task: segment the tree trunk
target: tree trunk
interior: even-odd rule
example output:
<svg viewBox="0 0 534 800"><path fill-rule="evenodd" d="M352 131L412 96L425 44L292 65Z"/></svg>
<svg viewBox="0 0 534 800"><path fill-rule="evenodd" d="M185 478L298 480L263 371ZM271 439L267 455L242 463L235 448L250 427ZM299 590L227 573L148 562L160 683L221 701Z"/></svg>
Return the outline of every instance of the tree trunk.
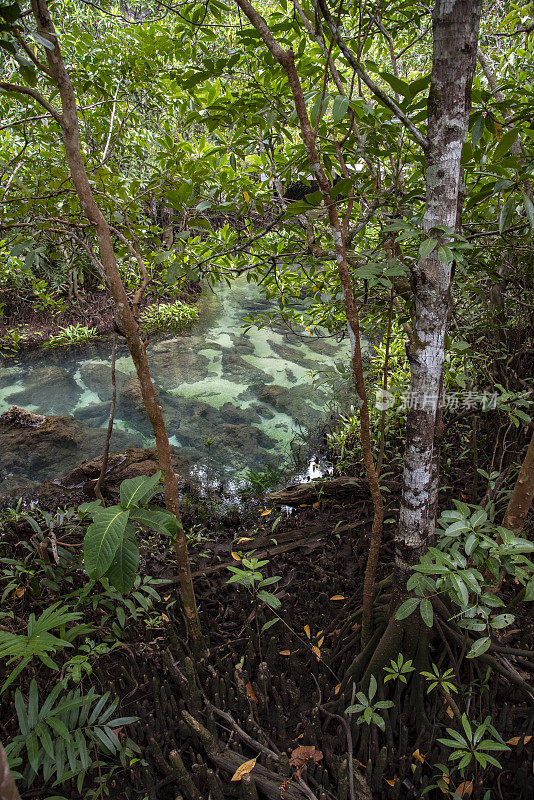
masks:
<svg viewBox="0 0 534 800"><path fill-rule="evenodd" d="M197 641L201 640L201 635L185 535L181 521L178 499L178 478L173 469L169 442L162 413L150 375L145 346L140 336L138 322L129 301L117 266L110 228L95 199L88 179L80 147L78 110L72 84L64 63L57 35L45 0L31 0L32 10L40 34L53 44L53 48L45 48L50 76L59 90L62 112L58 120L61 127L68 166L75 189L86 217L94 228L97 235L100 257L108 287L116 306L119 325L125 336L139 379L143 402L154 432L159 461L164 477L166 507L177 517L179 525L178 534L175 541L175 550L182 592L183 604L192 638Z"/></svg>
<svg viewBox="0 0 534 800"><path fill-rule="evenodd" d="M523 529L527 515L534 499L534 431L527 450L526 455L520 470L519 475L505 513L502 525L513 532L516 536L520 535Z"/></svg>
<svg viewBox="0 0 534 800"><path fill-rule="evenodd" d="M432 479L435 429L444 357L444 346L452 266L440 260L437 247L430 255L420 260L414 272L415 292L415 335L407 350L411 368L410 403L407 419L405 464L403 479L403 489L396 545L396 561L398 577L403 586L412 566L426 549L432 520ZM426 153L426 203L423 224L425 233L430 235L436 226L444 225L452 230L456 229L460 176L460 165L462 146L467 134L472 80L477 58L478 29L482 4L481 0L436 0L433 13L433 67L428 103L428 147ZM441 232L440 244L447 240Z"/></svg>
<svg viewBox="0 0 534 800"><path fill-rule="evenodd" d="M311 173L316 180L328 213L329 226L335 247L337 265L352 348L352 364L355 387L360 401L360 431L363 461L373 504L373 522L363 590L362 639L364 645L370 638L373 619L374 587L382 535L384 511L382 494L373 458L370 434L370 418L364 376L361 348L358 310L347 260L346 247L346 233L342 228L335 204L331 198L331 184L324 171L316 145L316 134L311 125L301 83L296 69L293 51L283 49L274 37L266 22L248 0L235 0L257 31L273 56L285 70L292 96Z"/></svg>
<svg viewBox="0 0 534 800"><path fill-rule="evenodd" d="M0 800L21 800L13 777L9 769L9 767L6 753L1 743L0 744Z"/></svg>

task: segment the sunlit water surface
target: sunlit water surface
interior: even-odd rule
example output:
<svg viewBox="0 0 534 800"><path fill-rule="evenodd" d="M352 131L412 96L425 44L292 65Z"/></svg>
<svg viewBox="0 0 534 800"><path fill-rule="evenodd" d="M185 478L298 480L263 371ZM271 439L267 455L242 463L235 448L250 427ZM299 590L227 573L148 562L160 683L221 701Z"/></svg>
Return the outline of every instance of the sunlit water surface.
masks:
<svg viewBox="0 0 534 800"><path fill-rule="evenodd" d="M205 483L235 486L248 470L309 471L309 455L303 440L320 425L333 394L327 383L317 386L310 373L333 373L336 362L347 362L349 345L327 338L319 340L272 329L243 329L243 316L257 316L269 306L254 286L240 280L229 287L219 285L215 294L207 289L200 301L200 319L186 335L153 337L148 347L152 375L160 396L171 443L187 462L190 472ZM74 416L90 428L106 428L111 395L110 340L70 348L42 349L0 368L0 412L15 404L37 413ZM153 435L143 410L133 364L125 346L121 344L116 361L118 397L112 450L121 451L127 444L154 446ZM72 463L63 465L55 462L29 468L25 474L7 476L0 473L0 479L42 480L61 475ZM78 460L98 454L80 451Z"/></svg>

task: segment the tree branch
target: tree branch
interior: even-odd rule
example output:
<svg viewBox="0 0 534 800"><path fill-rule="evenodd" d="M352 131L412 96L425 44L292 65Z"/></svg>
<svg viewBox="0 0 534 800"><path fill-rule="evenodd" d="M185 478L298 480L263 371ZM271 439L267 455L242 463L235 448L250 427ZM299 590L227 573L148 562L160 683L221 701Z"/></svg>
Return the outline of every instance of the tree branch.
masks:
<svg viewBox="0 0 534 800"><path fill-rule="evenodd" d="M8 92L13 92L29 96L36 100L41 106L45 108L58 124L62 126L62 116L38 91L32 88L1 81L0 84L0 88Z"/></svg>
<svg viewBox="0 0 534 800"><path fill-rule="evenodd" d="M338 46L350 65L354 70L358 76L366 85L375 96L379 100L395 114L404 125L424 151L427 151L430 145L428 140L401 109L394 100L389 97L365 72L360 63L349 49L341 35L337 26L326 4L326 0L318 0L318 4L325 20Z"/></svg>

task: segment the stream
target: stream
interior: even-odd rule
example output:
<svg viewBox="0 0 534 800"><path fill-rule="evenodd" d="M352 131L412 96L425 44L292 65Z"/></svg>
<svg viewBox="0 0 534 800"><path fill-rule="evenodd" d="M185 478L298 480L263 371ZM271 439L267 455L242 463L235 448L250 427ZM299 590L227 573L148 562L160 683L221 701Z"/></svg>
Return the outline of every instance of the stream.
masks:
<svg viewBox="0 0 534 800"><path fill-rule="evenodd" d="M228 286L220 284L214 293L207 289L200 301L200 320L184 335L152 336L147 350L153 379L157 385L171 443L188 465L189 472L205 483L235 486L248 471L271 470L295 474L309 469L311 454L304 439L323 422L332 391L327 384L318 385L310 377L312 372L332 373L338 361L348 362L349 346L345 341L340 344L331 338L315 339L269 328L244 330L242 320L245 315L258 315L270 306L255 286L241 279ZM16 475L3 466L0 452L0 491L19 483L41 481L64 474L75 463L99 454L95 447L94 428L103 434L107 425L111 395L110 340L103 340L73 347L42 348L0 366L0 413L15 404L37 413L72 416L87 426L86 447L82 444L62 463L53 453L37 464L29 458L27 468L18 464ZM111 450L118 453L130 445L154 446L153 435L144 411L134 367L125 345L120 343L116 360L117 404Z"/></svg>

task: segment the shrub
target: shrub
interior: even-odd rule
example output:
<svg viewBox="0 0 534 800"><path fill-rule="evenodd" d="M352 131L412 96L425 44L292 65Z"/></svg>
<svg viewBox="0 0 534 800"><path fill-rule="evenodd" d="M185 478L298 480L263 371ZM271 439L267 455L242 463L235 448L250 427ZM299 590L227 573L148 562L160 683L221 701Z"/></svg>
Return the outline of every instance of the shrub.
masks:
<svg viewBox="0 0 534 800"><path fill-rule="evenodd" d="M173 303L159 303L148 306L143 313L141 317L141 324L145 329L166 328L181 328L185 327L198 319L199 311L197 307L187 305L180 302Z"/></svg>

